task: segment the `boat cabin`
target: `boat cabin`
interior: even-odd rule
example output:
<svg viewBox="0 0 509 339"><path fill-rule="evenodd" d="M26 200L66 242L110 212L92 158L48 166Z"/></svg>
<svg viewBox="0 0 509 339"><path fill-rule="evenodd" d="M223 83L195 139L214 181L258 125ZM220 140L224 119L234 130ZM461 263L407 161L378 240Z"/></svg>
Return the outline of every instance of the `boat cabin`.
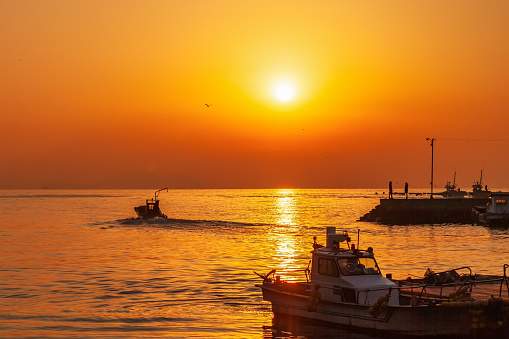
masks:
<svg viewBox="0 0 509 339"><path fill-rule="evenodd" d="M312 253L311 283L319 287L323 299L333 301L372 305L381 296L385 296L391 287L396 288L391 293L389 300L389 305L399 305L397 284L383 276L374 257L373 249L360 250L349 244L350 240L348 233L336 234L335 227L327 227L327 245L323 247L316 246ZM340 243L345 243L343 249Z"/></svg>
<svg viewBox="0 0 509 339"><path fill-rule="evenodd" d="M492 193L490 196L490 200L488 203L486 212L488 213L495 214L508 214L509 216L509 192L495 192L497 193Z"/></svg>
<svg viewBox="0 0 509 339"><path fill-rule="evenodd" d="M482 206L475 206L472 210L472 215L474 222L480 225L493 226L509 226L509 192L496 192L489 195L489 201L486 205Z"/></svg>

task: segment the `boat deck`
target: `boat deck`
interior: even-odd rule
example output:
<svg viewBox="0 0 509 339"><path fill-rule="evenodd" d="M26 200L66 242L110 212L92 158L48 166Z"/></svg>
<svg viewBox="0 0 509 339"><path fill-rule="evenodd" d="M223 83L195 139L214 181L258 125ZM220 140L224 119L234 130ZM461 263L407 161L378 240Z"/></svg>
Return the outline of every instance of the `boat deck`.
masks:
<svg viewBox="0 0 509 339"><path fill-rule="evenodd" d="M501 281L491 281L487 282L476 282L472 283L469 297L478 301L488 300L492 297L501 297L505 299L509 299L509 291L505 281L502 281L502 289L501 286ZM402 289L400 294L408 296L421 296L427 299L433 298L440 299L449 299L450 293L454 292L460 288L461 284L456 285L440 286L410 286Z"/></svg>

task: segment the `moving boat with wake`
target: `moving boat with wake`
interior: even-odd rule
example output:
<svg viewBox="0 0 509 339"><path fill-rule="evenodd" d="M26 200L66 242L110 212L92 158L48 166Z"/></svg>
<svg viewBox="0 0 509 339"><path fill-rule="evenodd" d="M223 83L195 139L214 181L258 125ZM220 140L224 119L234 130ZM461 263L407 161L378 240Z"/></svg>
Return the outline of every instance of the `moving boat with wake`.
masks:
<svg viewBox="0 0 509 339"><path fill-rule="evenodd" d="M163 188L155 191L154 198L146 199L146 204L134 208L134 209L138 216L138 219L147 219L162 218L166 219L167 217L160 209L159 205L159 201L158 197L160 192L166 190L168 193L168 188Z"/></svg>
<svg viewBox="0 0 509 339"><path fill-rule="evenodd" d="M336 234L336 227L327 227L326 246L319 245L314 241L311 260L305 271L305 281L285 281L273 270L266 274L255 273L263 279L263 283L255 285L262 290L264 300L272 303L272 310L276 317L280 315L305 318L309 320L330 323L359 330L401 336L490 336L509 337L509 287L506 271L509 265L504 265L504 275L482 279L472 274L470 269L466 268L469 274L463 274L448 272L449 282L443 280L443 274L436 274L430 271L424 278L415 280L393 280L391 275L383 276L374 256L373 249L361 250L350 244L351 240L347 232ZM346 242L346 247L339 246Z"/></svg>

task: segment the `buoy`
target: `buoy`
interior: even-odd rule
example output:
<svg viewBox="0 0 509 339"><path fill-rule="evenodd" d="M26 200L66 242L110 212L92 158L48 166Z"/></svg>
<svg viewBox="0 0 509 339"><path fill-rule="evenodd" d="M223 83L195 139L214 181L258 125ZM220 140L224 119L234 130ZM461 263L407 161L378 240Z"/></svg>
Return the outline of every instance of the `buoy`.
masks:
<svg viewBox="0 0 509 339"><path fill-rule="evenodd" d="M388 302L390 295L388 294L384 296L380 296L370 309L369 308L368 313L374 317L378 317L383 311L387 310L388 306Z"/></svg>

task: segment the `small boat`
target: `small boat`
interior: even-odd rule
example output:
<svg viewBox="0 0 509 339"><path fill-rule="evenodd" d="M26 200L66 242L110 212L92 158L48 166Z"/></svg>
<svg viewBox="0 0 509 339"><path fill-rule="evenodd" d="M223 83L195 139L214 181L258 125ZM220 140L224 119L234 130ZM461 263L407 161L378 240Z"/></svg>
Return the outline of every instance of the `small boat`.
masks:
<svg viewBox="0 0 509 339"><path fill-rule="evenodd" d="M460 188L457 188L455 184L456 172L454 172L454 179L452 184L449 180L444 187L446 190L440 194L445 198L463 198L467 196L467 192L465 191L460 190Z"/></svg>
<svg viewBox="0 0 509 339"><path fill-rule="evenodd" d="M351 243L347 232L336 234L335 227L327 227L326 246L322 246L314 242L310 264L304 271L305 281L283 281L274 269L267 274L255 273L263 279L263 283L255 285L262 290L263 300L271 302L275 317L300 317L311 321L324 322L360 331L393 336L476 336L495 335L501 337L509 337L509 285L505 272L508 265L504 265L504 276L498 276L484 285L472 278L472 274L454 276L452 282L448 283L431 279L414 281L404 280L393 280L390 274L384 277L375 259L373 249L361 250ZM488 286L492 288L487 290L489 295L477 293L478 286ZM429 276L438 276L431 272ZM344 247L339 246L346 242Z"/></svg>
<svg viewBox="0 0 509 339"><path fill-rule="evenodd" d="M168 190L167 188L156 190L154 198L148 199L146 200L146 204L134 208L134 209L138 216L138 220L139 219L167 218L167 216L160 211L158 196L161 191Z"/></svg>
<svg viewBox="0 0 509 339"><path fill-rule="evenodd" d="M486 184L483 191L482 180L482 169L481 172L480 180L476 182L472 185L472 192L469 192L469 195L473 198L484 199L488 199L491 193L492 192L488 190L488 188Z"/></svg>
<svg viewBox="0 0 509 339"><path fill-rule="evenodd" d="M479 225L492 226L493 227L509 226L509 192L496 192L490 194L489 198L490 198L489 202L484 206L477 206L473 207L472 211L472 215L475 223Z"/></svg>

